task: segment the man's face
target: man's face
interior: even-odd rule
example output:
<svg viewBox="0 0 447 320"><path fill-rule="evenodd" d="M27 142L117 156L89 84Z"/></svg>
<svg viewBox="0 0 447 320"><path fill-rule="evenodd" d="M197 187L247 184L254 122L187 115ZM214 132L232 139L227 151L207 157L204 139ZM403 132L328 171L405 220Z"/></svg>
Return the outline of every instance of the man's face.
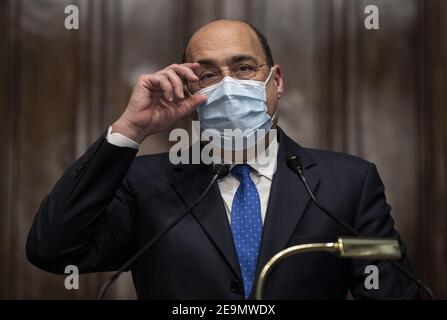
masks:
<svg viewBox="0 0 447 320"><path fill-rule="evenodd" d="M205 68L216 68L221 70L223 76L230 76L230 70L235 66L246 63L252 65L260 66L251 80L265 81L270 73L270 67L267 63L266 57L256 34L249 26L242 22L235 21L219 20L206 25L197 31L190 40L186 53L187 61L200 63ZM272 67L272 75L266 87L267 95L267 103L270 116L273 116L277 108L278 100L283 92L283 84L279 64ZM275 117L275 125L276 127L277 117Z"/></svg>

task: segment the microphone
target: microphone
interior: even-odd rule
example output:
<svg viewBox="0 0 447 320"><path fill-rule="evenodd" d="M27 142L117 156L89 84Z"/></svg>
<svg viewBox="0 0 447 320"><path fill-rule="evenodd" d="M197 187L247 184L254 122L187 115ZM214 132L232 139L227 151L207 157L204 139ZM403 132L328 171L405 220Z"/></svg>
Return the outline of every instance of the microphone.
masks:
<svg viewBox="0 0 447 320"><path fill-rule="evenodd" d="M137 252L130 258L104 283L99 291L98 295L98 299L101 300L103 299L109 287L116 281L118 277L132 265L139 257L156 243L169 231L176 225L202 201L216 181L223 178L229 174L230 169L230 165L226 164L212 164L213 173L213 177L208 185L202 193L193 204L189 207L179 216L173 221L164 229L160 232Z"/></svg>
<svg viewBox="0 0 447 320"><path fill-rule="evenodd" d="M286 154L286 162L288 167L299 176L305 187L308 194L316 206L321 210L334 221L337 225L341 226L348 231L353 235L358 236L362 236L357 231L340 219L334 215L328 210L321 205L314 195L307 182L306 178L305 178L301 161L299 157L295 155L291 154Z"/></svg>
<svg viewBox="0 0 447 320"><path fill-rule="evenodd" d="M363 236L361 234L342 220L336 216L327 209L321 205L315 196L307 182L306 178L305 178L303 166L301 160L298 156L294 154L288 153L285 157L285 161L290 170L297 174L302 182L309 196L314 204L325 214L333 220L336 224L340 226L353 235L358 236ZM431 290L422 280L418 278L414 275L408 270L399 264L394 261L386 260L400 272L406 276L415 283L427 293L431 300L437 299ZM402 258L405 256L403 254Z"/></svg>

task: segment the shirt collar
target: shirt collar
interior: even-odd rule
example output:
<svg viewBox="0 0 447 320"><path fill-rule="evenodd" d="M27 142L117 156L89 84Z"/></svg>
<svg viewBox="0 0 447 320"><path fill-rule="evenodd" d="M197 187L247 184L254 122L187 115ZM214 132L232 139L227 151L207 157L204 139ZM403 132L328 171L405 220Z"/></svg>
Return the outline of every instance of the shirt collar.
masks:
<svg viewBox="0 0 447 320"><path fill-rule="evenodd" d="M260 175L272 180L277 168L277 164L278 144L277 137L275 136L267 148L263 150L258 154L258 158L263 159L262 163L256 162L248 162L249 165Z"/></svg>
<svg viewBox="0 0 447 320"><path fill-rule="evenodd" d="M246 163L251 166L251 167L258 175L263 176L270 180L272 180L277 168L277 156L278 152L279 144L277 140L277 135L274 135L268 147L260 151L256 158L256 161L250 160ZM230 165L230 171L235 165L234 163ZM216 159L217 163L219 161ZM258 160L263 159L260 161Z"/></svg>

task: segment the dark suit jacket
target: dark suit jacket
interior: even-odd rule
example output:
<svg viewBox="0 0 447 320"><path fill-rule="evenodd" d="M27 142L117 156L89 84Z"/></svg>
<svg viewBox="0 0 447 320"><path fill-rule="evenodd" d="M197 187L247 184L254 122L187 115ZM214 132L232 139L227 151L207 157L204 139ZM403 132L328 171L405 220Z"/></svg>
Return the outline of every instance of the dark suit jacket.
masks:
<svg viewBox="0 0 447 320"><path fill-rule="evenodd" d="M204 165L170 165L167 153L134 158L137 150L110 145L103 136L78 160L65 173L41 204L27 239L27 257L34 265L49 272L63 273L66 265L75 264L83 273L115 270L142 246L185 210L202 193L212 177L211 169ZM345 232L324 214L310 201L300 180L285 164L284 157L287 152L298 154L302 159L307 179L320 202L340 218L363 234L384 237L398 237L384 194L384 187L373 164L355 157L332 152L302 148L279 130L279 147L277 171L273 178L262 238L257 273L274 254L287 247L301 243L332 241ZM131 269L138 299L243 299L240 270L229 224L218 186L214 185L210 192L198 206L133 265ZM386 262L342 259L328 253L308 253L289 258L276 268L268 280L264 293L265 299L344 299L349 289L354 298L415 298L418 288ZM379 267L379 290L367 290L364 285L365 266L373 263ZM408 262L404 259L403 264L409 269Z"/></svg>

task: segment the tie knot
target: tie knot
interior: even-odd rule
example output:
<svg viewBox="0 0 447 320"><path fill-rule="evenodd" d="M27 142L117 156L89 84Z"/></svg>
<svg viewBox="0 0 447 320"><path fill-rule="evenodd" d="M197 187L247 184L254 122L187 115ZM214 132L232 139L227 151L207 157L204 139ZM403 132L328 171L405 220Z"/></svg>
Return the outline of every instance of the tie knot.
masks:
<svg viewBox="0 0 447 320"><path fill-rule="evenodd" d="M239 164L237 165L236 165L232 168L231 173L239 180L241 180L248 177L249 179L250 175L250 171L251 169L249 165L245 164Z"/></svg>

